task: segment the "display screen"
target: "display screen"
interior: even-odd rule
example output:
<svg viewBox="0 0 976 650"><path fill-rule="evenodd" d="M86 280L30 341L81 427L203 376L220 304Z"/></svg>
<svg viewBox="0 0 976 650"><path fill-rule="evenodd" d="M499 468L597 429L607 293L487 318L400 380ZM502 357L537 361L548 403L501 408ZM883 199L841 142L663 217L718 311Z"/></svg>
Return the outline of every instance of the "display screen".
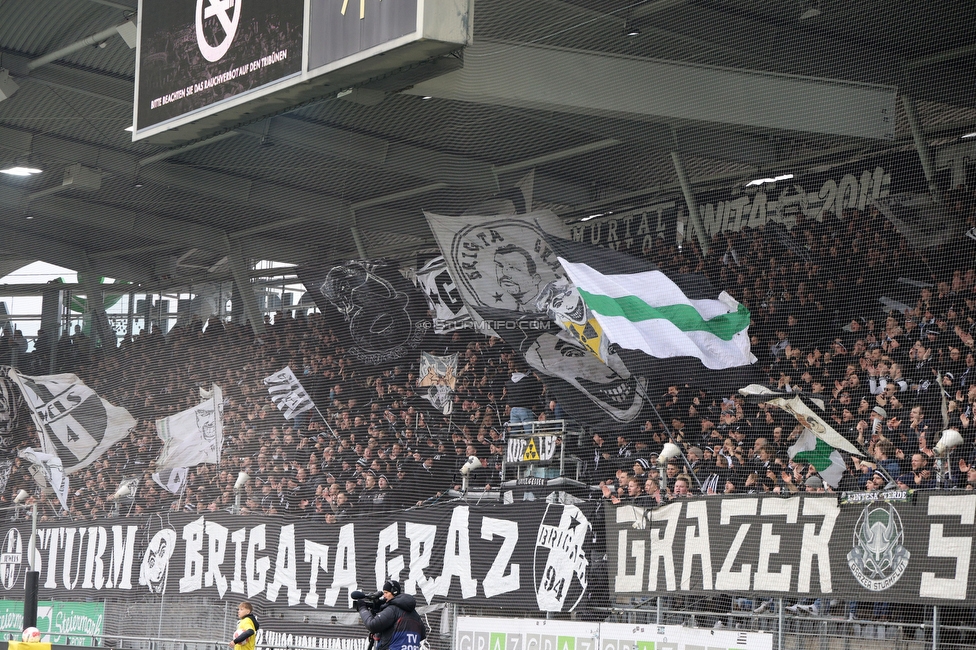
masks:
<svg viewBox="0 0 976 650"><path fill-rule="evenodd" d="M139 71L137 77L136 131L147 128L246 93L289 76L301 73L304 18L304 0L142 0L140 7Z"/></svg>

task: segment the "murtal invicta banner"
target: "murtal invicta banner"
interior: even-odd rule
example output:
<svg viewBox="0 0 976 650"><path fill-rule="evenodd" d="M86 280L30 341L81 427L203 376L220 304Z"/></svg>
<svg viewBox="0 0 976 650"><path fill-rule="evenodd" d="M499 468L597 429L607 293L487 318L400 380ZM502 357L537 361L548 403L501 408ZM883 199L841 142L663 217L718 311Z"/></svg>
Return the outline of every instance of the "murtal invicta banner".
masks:
<svg viewBox="0 0 976 650"><path fill-rule="evenodd" d="M549 612L568 612L576 608L587 592L594 535L592 507L530 502L492 506L446 504L383 516L359 517L328 526L319 520L238 516L222 513L158 515L39 526L35 565L40 574L40 598L51 599L148 596L152 594L199 595L309 610L350 608L353 590L375 591L388 577L401 580L405 592L416 595L419 604L448 601L484 606L531 608ZM30 527L29 522L3 528L0 552L0 598L23 598Z"/></svg>
<svg viewBox="0 0 976 650"><path fill-rule="evenodd" d="M792 228L801 212L808 221L821 221L825 218L841 219L845 209L857 209L863 211L875 201L899 192L924 191L924 179L917 155L910 151L905 154L893 154L853 163L736 193L726 191L704 192L696 195L701 223L708 238L723 232L738 232L746 228L758 228L770 222L780 223L788 229ZM679 193L634 209L595 216L571 225L572 240L637 254L656 236L674 242L679 230L686 240L695 236L688 222L686 203Z"/></svg>
<svg viewBox="0 0 976 650"><path fill-rule="evenodd" d="M620 596L643 596L666 592L742 594L801 597L825 597L861 601L906 602L931 605L971 604L976 593L976 565L972 558L976 528L976 492L916 492L894 491L883 493L856 493L840 498L827 495L711 497L678 500L650 510L623 504L607 510L606 527L610 591Z"/></svg>

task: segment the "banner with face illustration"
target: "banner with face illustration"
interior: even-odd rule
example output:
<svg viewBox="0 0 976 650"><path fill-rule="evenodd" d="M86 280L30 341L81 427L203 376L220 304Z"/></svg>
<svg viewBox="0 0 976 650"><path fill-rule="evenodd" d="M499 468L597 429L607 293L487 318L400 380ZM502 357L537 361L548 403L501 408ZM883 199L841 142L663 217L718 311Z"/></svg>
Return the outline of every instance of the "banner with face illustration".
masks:
<svg viewBox="0 0 976 650"><path fill-rule="evenodd" d="M363 363L376 366L396 361L418 349L431 326L424 297L396 268L383 261L367 261L355 260L337 264L318 264L301 267L297 270L300 279L322 313L332 320L335 332L348 342L347 352Z"/></svg>
<svg viewBox="0 0 976 650"><path fill-rule="evenodd" d="M596 506L551 504L540 501L490 506L451 503L380 516L350 517L332 525L316 519L286 519L215 512L196 514L181 513L80 522L41 522L38 528L34 567L40 574L41 599L138 599L153 595L193 595L237 602L248 599L261 608L276 605L308 611L331 610L350 611L352 591L373 592L389 578L401 581L404 592L415 596L420 605L449 601L477 607L529 608L547 612L572 612L588 593L594 556L602 556L592 523ZM28 562L29 520L0 527L0 598L22 599Z"/></svg>
<svg viewBox="0 0 976 650"><path fill-rule="evenodd" d="M419 394L445 415L450 415L453 410L453 398L456 382L458 353L446 356L439 356L423 352L421 357L417 385L420 389Z"/></svg>
<svg viewBox="0 0 976 650"><path fill-rule="evenodd" d="M751 495L679 499L651 510L625 504L607 510L606 527L610 591L618 596L645 597L656 594L732 594L890 602L937 605L970 603L976 594L976 566L972 557L976 532L976 493L891 491L835 495L807 493L790 497Z"/></svg>
<svg viewBox="0 0 976 650"><path fill-rule="evenodd" d="M156 466L161 469L170 469L191 467L204 463L219 464L223 443L223 395L219 385L213 384L208 398L192 408L156 421L156 431L163 444Z"/></svg>
<svg viewBox="0 0 976 650"><path fill-rule="evenodd" d="M645 376L632 373L616 354L609 354L605 364L576 338L568 334L543 314L530 314L520 315L484 307L483 316L496 326L498 333L511 347L520 352L529 366L538 372L550 395L574 418L585 424L607 430L615 430L637 419L648 404L648 381Z"/></svg>
<svg viewBox="0 0 976 650"><path fill-rule="evenodd" d="M549 284L564 277L554 254L546 243L546 233L562 237L569 237L569 229L555 213L546 210L522 214L487 216L466 215L455 217L424 213L442 252L451 277L476 326L488 335L499 331L482 313L486 308L522 314L539 312L537 301Z"/></svg>

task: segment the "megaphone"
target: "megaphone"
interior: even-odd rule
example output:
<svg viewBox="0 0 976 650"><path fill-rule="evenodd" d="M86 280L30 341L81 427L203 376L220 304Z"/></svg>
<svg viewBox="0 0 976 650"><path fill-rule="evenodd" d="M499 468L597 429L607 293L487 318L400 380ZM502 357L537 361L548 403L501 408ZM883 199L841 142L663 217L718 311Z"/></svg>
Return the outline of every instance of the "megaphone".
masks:
<svg viewBox="0 0 976 650"><path fill-rule="evenodd" d="M234 490L239 492L246 484L250 480L250 476L245 471L240 471L238 477L235 482L234 486Z"/></svg>
<svg viewBox="0 0 976 650"><path fill-rule="evenodd" d="M940 456L943 455L953 448L964 443L963 439L960 433L954 429L946 429L942 434L941 438L934 448L935 453Z"/></svg>
<svg viewBox="0 0 976 650"><path fill-rule="evenodd" d="M468 459L466 463L460 468L460 473L466 477L472 470L480 468L483 466L481 462L477 457L472 455Z"/></svg>
<svg viewBox="0 0 976 650"><path fill-rule="evenodd" d="M669 460L681 454L680 448L675 444L670 442L665 444L658 458L658 464L662 467L666 465Z"/></svg>
<svg viewBox="0 0 976 650"><path fill-rule="evenodd" d="M131 490L130 486L126 483L122 483L113 495L109 499L116 500L127 497L131 495Z"/></svg>

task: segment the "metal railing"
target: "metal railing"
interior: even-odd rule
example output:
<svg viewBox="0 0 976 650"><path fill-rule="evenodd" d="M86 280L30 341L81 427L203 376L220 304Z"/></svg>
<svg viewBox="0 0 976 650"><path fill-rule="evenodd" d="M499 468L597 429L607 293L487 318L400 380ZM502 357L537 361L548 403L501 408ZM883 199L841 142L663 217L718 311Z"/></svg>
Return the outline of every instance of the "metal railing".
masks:
<svg viewBox="0 0 976 650"><path fill-rule="evenodd" d="M773 650L887 650L894 647L915 650L960 650L976 647L976 608L952 608L953 623L947 624L947 611L941 608L916 605L893 605L882 613L883 620L874 619L874 603L861 603L852 616L847 602L824 602L818 611L793 608L794 600L753 600L729 598L650 597L638 602L571 614L542 615L538 612L487 610L456 605L423 607L430 610L428 642L433 650L452 649L458 615L525 619L582 617L609 623L665 625L768 633L773 637ZM214 639L224 627L232 631L235 617L224 601L196 610L213 624L209 629L187 634L160 629L159 634L143 635L132 633L146 624L137 612L126 612L128 604L107 602L105 628L113 631L96 634L53 634L70 639L66 645L114 648L121 650L226 650L228 639ZM341 638L343 649L366 650L366 633L353 614L331 612L318 612L307 615L284 611L267 611L266 618L283 620L296 640L306 636ZM182 599L168 599L155 603L160 618L174 620L187 613ZM281 638L257 645L268 650L321 650L322 644L306 645ZM20 639L20 630L0 630L0 640ZM314 633L309 631L308 617L318 624ZM322 625L331 618L332 625Z"/></svg>
<svg viewBox="0 0 976 650"><path fill-rule="evenodd" d="M893 647L917 650L961 650L976 647L976 608L954 608L955 618L968 618L973 624L947 624L939 619L945 614L938 607L915 605L879 605L886 612L879 617L865 615L871 610L877 610L875 603L855 603L856 608L853 612L845 601L830 601L814 609L811 601L799 609L787 599L722 599L722 607L704 607L700 600L691 607L677 609L669 606L670 597L653 597L629 607L617 607L605 610L606 621L634 624L676 625L708 629L732 629L748 632L765 632L773 635L773 650L886 650Z"/></svg>
<svg viewBox="0 0 976 650"><path fill-rule="evenodd" d="M578 481L580 473L580 461L573 453L566 450L569 437L579 438L583 433L582 429L576 427L568 420L533 421L514 425L507 425L507 441L535 438L556 438L559 449L557 453L558 457L534 462L513 463L508 460L508 448L502 461L501 476L503 483L510 480L509 472L514 466L515 470L514 480L533 477L539 469L558 469L558 475L546 478L571 478ZM567 477L566 468L568 463L573 464L572 473Z"/></svg>

